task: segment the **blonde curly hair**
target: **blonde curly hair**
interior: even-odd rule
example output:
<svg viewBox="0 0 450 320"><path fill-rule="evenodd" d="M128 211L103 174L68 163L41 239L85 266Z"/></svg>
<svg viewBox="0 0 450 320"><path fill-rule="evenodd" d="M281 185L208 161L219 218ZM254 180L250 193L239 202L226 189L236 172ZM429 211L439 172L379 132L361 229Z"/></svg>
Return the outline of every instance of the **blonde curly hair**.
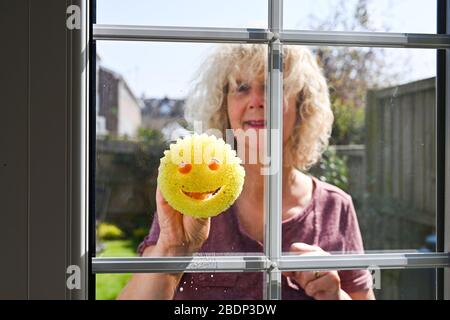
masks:
<svg viewBox="0 0 450 320"><path fill-rule="evenodd" d="M283 158L285 165L291 165L301 170L307 170L317 162L328 145L334 119L330 104L328 85L316 60L307 48L300 46L283 46L283 55L284 99L287 106L287 99L296 94L296 121L293 133L285 145ZM257 44L227 44L220 46L204 61L194 79L193 86L186 101L185 112L185 117L188 122L201 121L203 128L208 129L217 129L226 137L226 129L230 129L230 125L227 111L227 96L230 86L235 86L238 78L254 79L266 77L267 45Z"/></svg>

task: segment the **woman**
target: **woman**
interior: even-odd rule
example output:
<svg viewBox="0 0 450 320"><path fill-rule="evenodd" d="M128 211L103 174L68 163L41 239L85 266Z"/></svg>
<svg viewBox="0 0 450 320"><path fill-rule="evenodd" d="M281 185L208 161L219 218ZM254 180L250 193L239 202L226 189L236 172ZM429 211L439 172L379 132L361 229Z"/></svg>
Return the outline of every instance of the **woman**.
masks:
<svg viewBox="0 0 450 320"><path fill-rule="evenodd" d="M307 49L297 46L284 46L284 69L282 209L282 247L284 253L293 252L300 255L317 254L324 255L328 252L363 252L363 245L351 197L338 188L303 173L318 161L327 146L332 127L333 115L330 106L327 84L313 56ZM246 156L261 150L260 144L240 137L252 131L257 133L265 127L265 78L267 45L223 45L209 57L199 71L198 80L186 103L186 117L190 122L199 121L209 129L216 129L225 136L227 129L231 129L240 146L244 146ZM261 173L261 161L254 162L243 160L246 176L242 193L230 209L216 217L205 219L198 219L183 215L171 208L157 189L156 196L157 212L149 235L139 247L139 253L143 256L188 256L196 253L263 252L264 226L263 202L264 177ZM135 274L120 295L120 299L262 299L263 273L173 273L169 274ZM366 271L288 272L282 274L282 299L373 299L370 274Z"/></svg>

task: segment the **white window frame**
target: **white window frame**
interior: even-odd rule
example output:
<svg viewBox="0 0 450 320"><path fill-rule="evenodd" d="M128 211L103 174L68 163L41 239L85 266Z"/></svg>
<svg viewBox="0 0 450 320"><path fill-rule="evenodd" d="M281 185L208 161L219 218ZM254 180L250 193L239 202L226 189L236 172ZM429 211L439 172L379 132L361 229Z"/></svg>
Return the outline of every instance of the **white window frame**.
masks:
<svg viewBox="0 0 450 320"><path fill-rule="evenodd" d="M450 133L450 38L449 33L450 21L446 11L440 12L443 8L450 8L450 0L438 0L438 15L440 34L418 34L375 32L292 31L283 29L283 0L268 0L268 29L172 27L109 25L95 24L95 0L83 0L82 3L89 14L83 24L90 39L90 76L83 78L81 87L90 88L90 112L81 115L78 124L81 129L80 170L85 173L79 186L81 218L87 216L82 214L83 208L89 212L89 219L80 219L79 224L81 231L81 247L89 242L89 261L85 264L88 287L84 298L94 298L95 286L95 274L101 273L156 272L225 272L260 271L265 273L265 283L264 300L281 300L281 271L289 271L358 269L376 266L381 269L434 268L443 268L444 272L437 272L438 298L450 299L450 234L450 205L449 200L450 166ZM269 46L267 95L268 107L266 113L269 129L282 129L282 121L282 54L282 44L352 46L402 48L422 48L443 49L438 51L437 101L437 117L446 115L437 119L437 209L438 253L405 253L349 254L311 257L291 256L282 256L281 243L281 174L266 176L265 203L265 247L263 256L213 256L133 258L95 258L95 212L94 208L95 192L95 115L95 109L92 89L95 78L95 42L102 40L137 41L261 43ZM282 137L271 138L266 142L272 161L278 164L281 173ZM80 90L80 97L87 97L86 91ZM87 43L87 39L81 39L81 43ZM83 188L87 181L89 188ZM444 65L444 70L438 70Z"/></svg>

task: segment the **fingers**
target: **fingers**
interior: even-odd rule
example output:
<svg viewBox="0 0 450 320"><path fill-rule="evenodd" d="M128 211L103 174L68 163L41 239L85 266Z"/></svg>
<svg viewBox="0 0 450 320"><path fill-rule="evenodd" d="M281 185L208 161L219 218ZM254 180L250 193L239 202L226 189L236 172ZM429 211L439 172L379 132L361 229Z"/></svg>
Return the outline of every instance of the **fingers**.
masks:
<svg viewBox="0 0 450 320"><path fill-rule="evenodd" d="M309 271L307 272L298 272L298 276L295 278L302 288L304 288L311 282L317 279L314 272L309 272Z"/></svg>
<svg viewBox="0 0 450 320"><path fill-rule="evenodd" d="M327 273L316 279L309 281L303 289L307 295L312 297L317 298L319 293L327 292L332 293L339 291L340 287L340 283L339 278L336 272L327 272Z"/></svg>
<svg viewBox="0 0 450 320"><path fill-rule="evenodd" d="M333 271L317 271L311 272L307 272L287 272L281 273L288 278L287 279L288 285L298 290L301 288L304 290L307 295L320 300L335 299L340 289L340 280L337 272Z"/></svg>
<svg viewBox="0 0 450 320"><path fill-rule="evenodd" d="M288 277L294 280L303 288L310 282L316 279L316 277L315 272L303 271L294 271L292 272L282 272L282 276Z"/></svg>
<svg viewBox="0 0 450 320"><path fill-rule="evenodd" d="M170 210L164 210L165 215L166 214L172 214L172 212L175 212L182 216L181 212L177 211L178 210L173 209L163 196L158 186L156 189L156 195L155 195L157 206L161 206ZM197 218L189 216L184 216L188 219L196 219L192 221L194 221L199 224L202 225L207 225L209 222L211 218L210 217L206 218Z"/></svg>
<svg viewBox="0 0 450 320"><path fill-rule="evenodd" d="M171 207L167 201L165 199L159 189L157 187L155 196L156 200L156 208L160 225L165 222L170 224L175 223L179 223L182 219L182 214L177 211Z"/></svg>
<svg viewBox="0 0 450 320"><path fill-rule="evenodd" d="M295 276L295 272L291 271L285 271L287 272L282 272L282 275L286 277L289 277L294 278Z"/></svg>
<svg viewBox="0 0 450 320"><path fill-rule="evenodd" d="M159 188L157 186L156 193L156 197L155 195L157 208L161 208L162 211L164 211L164 214L172 214L170 215L177 214L181 214L181 213L173 208L172 207L166 200L162 194Z"/></svg>
<svg viewBox="0 0 450 320"><path fill-rule="evenodd" d="M159 189L159 187L157 187L156 190L156 203L168 204L168 203L163 196Z"/></svg>
<svg viewBox="0 0 450 320"><path fill-rule="evenodd" d="M286 272L282 274L296 281L307 295L317 299L326 299L334 297L340 289L340 281L338 273L334 271L322 272L316 272L304 271L300 272L296 271L297 272ZM300 242L291 244L290 251L302 255L307 255L311 256L316 255L330 255L319 247Z"/></svg>
<svg viewBox="0 0 450 320"><path fill-rule="evenodd" d="M297 243L293 243L290 248L290 251L302 254L305 253L320 252L324 252L320 247L306 244L307 243L295 242Z"/></svg>

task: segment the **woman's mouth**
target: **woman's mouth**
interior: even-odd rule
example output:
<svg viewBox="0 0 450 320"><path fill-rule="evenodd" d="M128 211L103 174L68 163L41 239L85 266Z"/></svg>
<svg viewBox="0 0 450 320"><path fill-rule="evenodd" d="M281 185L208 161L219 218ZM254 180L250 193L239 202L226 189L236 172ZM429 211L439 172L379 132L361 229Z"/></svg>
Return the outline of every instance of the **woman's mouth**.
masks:
<svg viewBox="0 0 450 320"><path fill-rule="evenodd" d="M264 120L251 120L247 121L244 121L244 128L245 126L249 128L261 129L266 127L266 121Z"/></svg>

